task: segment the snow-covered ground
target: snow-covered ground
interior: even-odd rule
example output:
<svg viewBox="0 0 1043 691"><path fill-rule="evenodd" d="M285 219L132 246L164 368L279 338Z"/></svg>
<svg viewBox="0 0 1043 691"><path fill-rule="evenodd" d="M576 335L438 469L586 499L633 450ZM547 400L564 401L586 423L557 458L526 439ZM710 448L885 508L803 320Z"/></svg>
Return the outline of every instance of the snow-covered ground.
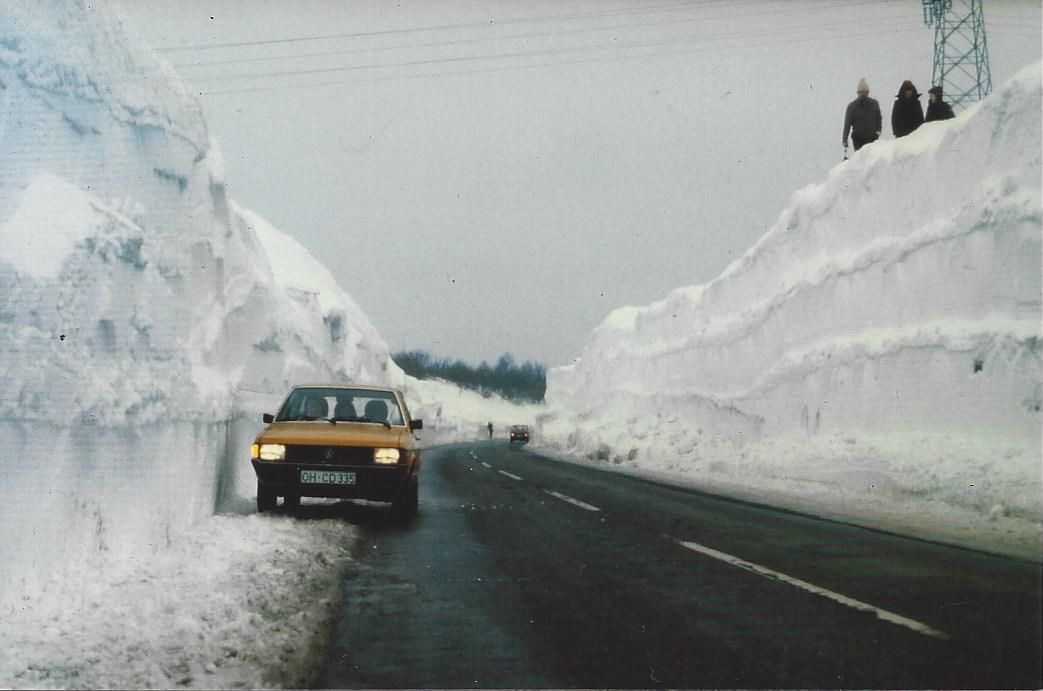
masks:
<svg viewBox="0 0 1043 691"><path fill-rule="evenodd" d="M708 285L679 288L658 304L617 309L595 330L577 364L548 373L548 411L537 431L537 446L572 459L660 477L714 491L1031 558L1041 558L1041 276L1041 72L1039 63L1027 67L983 102L947 122L928 123L907 138L874 142L834 169L825 182L800 190L764 238Z"/></svg>
<svg viewBox="0 0 1043 691"><path fill-rule="evenodd" d="M874 144L834 171L825 183L799 192L778 223L749 253L708 286L680 289L655 306L617 310L596 332L576 367L551 372L549 409L521 406L405 376L391 361L384 340L321 263L288 236L227 198L222 156L186 83L128 33L107 3L11 0L0 4L0 432L4 478L0 491L0 687L214 687L307 686L318 657L357 534L335 511L309 502L302 518L251 514L254 485L246 447L290 385L307 381L367 381L400 386L425 424L424 443L483 438L486 424L538 423L535 445L566 458L903 530L947 531L953 540L1038 557L1040 518L1040 70L1033 66L977 109L899 141Z"/></svg>
<svg viewBox="0 0 1043 691"><path fill-rule="evenodd" d="M94 577L83 582L54 582L45 599L30 599L5 610L0 620L0 685L6 688L308 688L318 684L330 632L339 608L342 574L353 564L349 552L355 536L352 527L313 508L311 518L264 515L219 515L202 520L148 559L117 561L90 558L80 567Z"/></svg>

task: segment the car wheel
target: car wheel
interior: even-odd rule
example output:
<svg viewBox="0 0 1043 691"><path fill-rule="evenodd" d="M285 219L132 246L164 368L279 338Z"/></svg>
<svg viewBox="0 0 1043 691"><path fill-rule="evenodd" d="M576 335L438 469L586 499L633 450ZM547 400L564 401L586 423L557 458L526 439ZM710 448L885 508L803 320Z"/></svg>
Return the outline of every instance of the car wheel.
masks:
<svg viewBox="0 0 1043 691"><path fill-rule="evenodd" d="M392 511L398 515L405 517L414 515L418 511L419 495L418 481L413 480L392 503Z"/></svg>
<svg viewBox="0 0 1043 691"><path fill-rule="evenodd" d="M269 488L260 481L258 481L257 488L257 512L266 512L276 509L277 496L273 489Z"/></svg>

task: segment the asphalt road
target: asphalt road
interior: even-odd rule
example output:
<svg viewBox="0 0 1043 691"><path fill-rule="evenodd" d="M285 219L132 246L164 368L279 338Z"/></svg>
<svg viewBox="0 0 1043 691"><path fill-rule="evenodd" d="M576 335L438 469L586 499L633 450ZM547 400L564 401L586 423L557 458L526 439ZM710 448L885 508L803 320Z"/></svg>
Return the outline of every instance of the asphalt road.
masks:
<svg viewBox="0 0 1043 691"><path fill-rule="evenodd" d="M420 514L410 524L397 524L382 506L351 505L344 513L363 533L355 552L362 568L345 583L341 615L322 684L332 688L644 687L981 688L1041 688L1041 566L778 511L540 458L523 447L485 442L427 450L422 477Z"/></svg>

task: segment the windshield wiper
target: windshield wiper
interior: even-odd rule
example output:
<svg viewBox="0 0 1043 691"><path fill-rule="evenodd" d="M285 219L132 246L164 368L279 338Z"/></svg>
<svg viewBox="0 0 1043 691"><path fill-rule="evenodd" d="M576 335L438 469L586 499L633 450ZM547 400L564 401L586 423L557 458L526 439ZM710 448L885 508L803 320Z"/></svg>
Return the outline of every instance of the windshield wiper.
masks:
<svg viewBox="0 0 1043 691"><path fill-rule="evenodd" d="M373 423L382 424L389 429L391 428L391 424L385 420L377 419L361 416L350 416L348 417L336 417L331 419L331 422L335 421L340 422L350 422Z"/></svg>

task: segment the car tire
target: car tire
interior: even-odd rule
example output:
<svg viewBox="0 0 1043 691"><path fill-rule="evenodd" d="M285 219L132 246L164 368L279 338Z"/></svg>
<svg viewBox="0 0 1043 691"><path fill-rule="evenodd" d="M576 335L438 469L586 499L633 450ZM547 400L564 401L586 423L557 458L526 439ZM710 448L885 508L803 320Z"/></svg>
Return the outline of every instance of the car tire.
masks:
<svg viewBox="0 0 1043 691"><path fill-rule="evenodd" d="M397 515L401 517L409 517L414 515L418 512L419 498L419 491L418 482L414 479L392 502L392 511Z"/></svg>
<svg viewBox="0 0 1043 691"><path fill-rule="evenodd" d="M257 512L266 512L276 509L277 497L274 490L269 488L262 482L258 480L257 489Z"/></svg>

